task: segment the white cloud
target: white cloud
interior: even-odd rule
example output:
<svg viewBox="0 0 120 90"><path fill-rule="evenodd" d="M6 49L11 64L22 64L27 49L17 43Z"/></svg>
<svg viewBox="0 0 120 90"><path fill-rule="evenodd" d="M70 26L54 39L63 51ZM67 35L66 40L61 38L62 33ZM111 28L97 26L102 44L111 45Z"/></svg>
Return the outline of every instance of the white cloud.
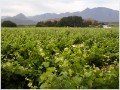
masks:
<svg viewBox="0 0 120 90"><path fill-rule="evenodd" d="M81 11L85 9L86 8L102 7L105 7L117 10L119 10L119 0L2 0L1 3L1 9L2 15L9 15L13 16L19 13L23 13L28 16L39 14L46 13L55 13L70 12Z"/></svg>

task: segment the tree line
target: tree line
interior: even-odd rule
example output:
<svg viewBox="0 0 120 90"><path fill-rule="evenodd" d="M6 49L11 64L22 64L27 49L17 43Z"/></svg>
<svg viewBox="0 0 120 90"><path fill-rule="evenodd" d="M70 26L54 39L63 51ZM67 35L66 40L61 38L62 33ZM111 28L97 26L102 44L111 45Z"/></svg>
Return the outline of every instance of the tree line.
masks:
<svg viewBox="0 0 120 90"><path fill-rule="evenodd" d="M82 19L82 17L78 16L67 16L69 17L64 17L61 19L57 21L58 20L50 21L44 21L46 22L41 21L37 23L36 27L83 27L96 26L100 24L99 22L93 19Z"/></svg>
<svg viewBox="0 0 120 90"><path fill-rule="evenodd" d="M78 16L67 16L69 17L64 17L59 20L55 20L51 21L52 20L45 21L41 21L36 24L36 27L94 27L99 25L103 25L105 23L100 23L96 20L92 19L83 19L82 17ZM3 27L17 27L17 24L14 23L10 21L3 21L1 25Z"/></svg>

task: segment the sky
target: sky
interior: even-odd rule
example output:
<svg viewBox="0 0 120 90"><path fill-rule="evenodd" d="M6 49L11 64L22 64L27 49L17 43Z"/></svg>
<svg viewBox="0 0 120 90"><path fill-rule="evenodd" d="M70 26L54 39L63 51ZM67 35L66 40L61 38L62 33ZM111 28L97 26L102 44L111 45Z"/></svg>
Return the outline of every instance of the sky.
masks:
<svg viewBox="0 0 120 90"><path fill-rule="evenodd" d="M120 3L119 0L0 0L1 16L14 16L20 13L22 13L27 16L40 15L40 14L49 13L55 13L60 14L58 13L72 12L81 11L87 8L91 8L90 9L97 7L105 7L115 10L119 10L120 6L119 8Z"/></svg>

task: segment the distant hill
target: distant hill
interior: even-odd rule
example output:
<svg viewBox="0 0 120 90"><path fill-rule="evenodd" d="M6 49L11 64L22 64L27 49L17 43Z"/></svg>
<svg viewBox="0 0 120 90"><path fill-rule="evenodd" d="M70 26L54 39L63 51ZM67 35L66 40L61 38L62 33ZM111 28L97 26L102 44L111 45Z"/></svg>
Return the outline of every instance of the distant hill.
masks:
<svg viewBox="0 0 120 90"><path fill-rule="evenodd" d="M100 22L119 22L119 11L110 9L108 8L102 7L98 7L96 8L90 9L88 8L80 12L79 11L77 12L69 13L69 12L57 14L55 13L47 13L39 15L31 16L26 17L26 16L21 13L13 17L9 17L5 18L3 15L4 19L3 17L2 21L9 20L13 21L14 22L19 25L35 25L37 22L42 21L52 20L56 19L58 20L63 17L72 16L80 16L84 19L91 18L96 20Z"/></svg>
<svg viewBox="0 0 120 90"><path fill-rule="evenodd" d="M7 18L11 16L1 16L1 19Z"/></svg>
<svg viewBox="0 0 120 90"><path fill-rule="evenodd" d="M8 21L8 20L13 22L17 24L18 25L36 25L37 22L31 20L24 15L24 14L21 13L13 17L8 17L1 20L3 22L4 21Z"/></svg>
<svg viewBox="0 0 120 90"><path fill-rule="evenodd" d="M99 8L88 9L90 8L86 9L79 14L78 15L82 16L84 18L93 18L98 21L107 22L118 22L119 20L119 11L110 9L109 8L97 7Z"/></svg>
<svg viewBox="0 0 120 90"><path fill-rule="evenodd" d="M31 17L27 17L30 19L36 21L45 21L49 19L60 18L68 16L82 16L82 18L87 19L88 18L92 18L98 20L96 21L107 22L118 22L119 20L119 11L110 9L108 8L101 7L97 7L97 8L90 9L88 8L80 12L78 12L68 13L70 12L57 14L53 13L48 13L40 15L33 16Z"/></svg>

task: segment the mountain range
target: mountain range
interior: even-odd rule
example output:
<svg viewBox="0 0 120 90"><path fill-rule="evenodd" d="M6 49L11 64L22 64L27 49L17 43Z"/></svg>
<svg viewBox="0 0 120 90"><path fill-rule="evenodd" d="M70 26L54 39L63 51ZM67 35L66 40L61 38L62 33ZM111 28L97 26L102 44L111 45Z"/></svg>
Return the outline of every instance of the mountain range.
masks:
<svg viewBox="0 0 120 90"><path fill-rule="evenodd" d="M8 20L9 20L17 24L18 25L34 25L38 22L41 21L45 21L50 20L59 19L63 17L72 16L80 16L84 19L91 18L96 20L100 22L119 22L119 11L110 9L108 8L102 7L99 7L91 9L87 8L84 10L80 12L81 11L75 12L69 13L69 12L57 14L55 13L47 13L39 15L31 16L25 16L25 15L21 13L17 15L12 17L8 16L3 16L1 17L2 21L1 19L2 22Z"/></svg>

